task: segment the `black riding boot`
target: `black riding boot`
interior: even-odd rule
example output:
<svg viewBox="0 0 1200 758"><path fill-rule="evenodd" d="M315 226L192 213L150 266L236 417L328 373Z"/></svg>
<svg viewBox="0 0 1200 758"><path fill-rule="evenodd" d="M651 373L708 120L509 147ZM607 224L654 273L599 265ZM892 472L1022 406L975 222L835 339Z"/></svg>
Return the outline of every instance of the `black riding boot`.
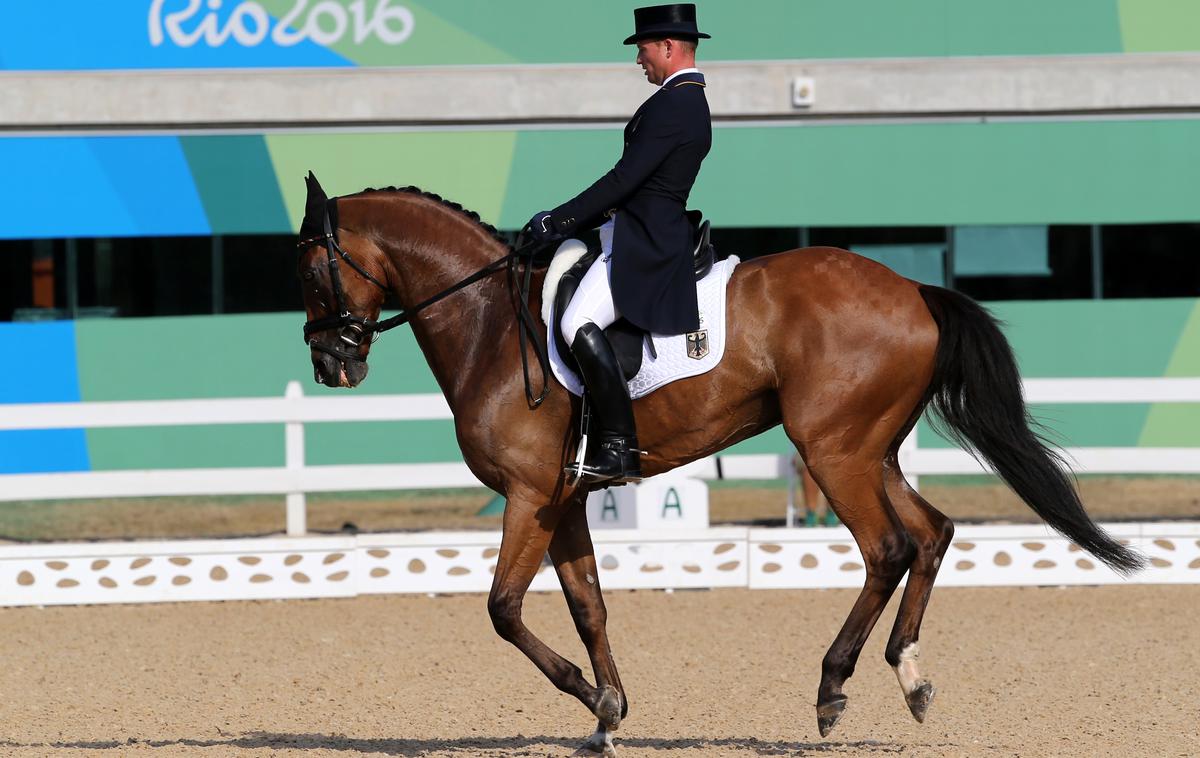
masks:
<svg viewBox="0 0 1200 758"><path fill-rule="evenodd" d="M595 483L611 481L622 483L639 481L641 477L639 453L631 401L622 370L607 338L599 327L588 322L577 331L571 349L577 362L591 402L593 421L581 476L584 481ZM575 471L577 466L570 466L567 471Z"/></svg>

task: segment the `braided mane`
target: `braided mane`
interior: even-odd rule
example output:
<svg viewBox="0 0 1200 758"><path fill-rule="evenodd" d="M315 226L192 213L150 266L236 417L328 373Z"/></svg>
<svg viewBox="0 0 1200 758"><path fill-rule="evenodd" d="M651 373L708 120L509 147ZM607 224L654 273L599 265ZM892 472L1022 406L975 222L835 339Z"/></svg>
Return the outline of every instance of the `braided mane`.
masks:
<svg viewBox="0 0 1200 758"><path fill-rule="evenodd" d="M464 216L484 229L497 241L504 245L507 249L511 250L512 246L508 239L495 227L483 221L478 213L465 208L460 204L444 198L437 194L423 190L415 186L406 186L403 187L366 188L357 194L362 194L386 192L399 192L417 195L434 201Z"/></svg>

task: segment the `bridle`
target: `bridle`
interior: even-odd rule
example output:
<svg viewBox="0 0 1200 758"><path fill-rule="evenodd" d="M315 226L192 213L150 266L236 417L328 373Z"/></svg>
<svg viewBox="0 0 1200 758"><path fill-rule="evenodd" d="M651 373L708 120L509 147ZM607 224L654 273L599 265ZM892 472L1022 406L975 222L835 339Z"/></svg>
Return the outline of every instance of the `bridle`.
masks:
<svg viewBox="0 0 1200 758"><path fill-rule="evenodd" d="M390 288L352 259L336 239L327 205L323 215L324 234L298 241L297 248L302 249L321 242L326 246L328 267L336 306L336 314L308 321L303 326L304 343L312 349L328 354L340 360L362 360L357 353L366 338L374 342L381 333L407 323L422 310L459 291L503 269L508 269L511 281L518 282L517 263L521 256L531 258L545 243L532 242L512 250L506 255L488 264L462 280L412 307L381 321L353 315L347 306L339 263L339 257L362 277L387 293ZM519 331L521 354L527 397L533 408L539 406L549 392L549 364L545 345L529 311L527 299L533 267L531 259L526 268L517 305L517 315L522 327ZM536 398L532 392L526 350L527 333L532 338L536 355L542 368L544 382L542 392ZM356 352L349 352L337 346L324 345L312 338L316 334L336 329L340 331L338 341Z"/></svg>

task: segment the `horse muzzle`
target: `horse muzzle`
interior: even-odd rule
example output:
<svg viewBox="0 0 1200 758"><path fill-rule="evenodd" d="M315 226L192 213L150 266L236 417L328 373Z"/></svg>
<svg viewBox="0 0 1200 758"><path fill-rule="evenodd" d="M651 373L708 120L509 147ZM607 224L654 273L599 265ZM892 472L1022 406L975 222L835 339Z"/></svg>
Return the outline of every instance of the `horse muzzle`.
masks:
<svg viewBox="0 0 1200 758"><path fill-rule="evenodd" d="M368 366L366 362L361 360L341 360L334 356L317 350L312 350L312 360L314 368L314 378L316 382L332 388L342 387L351 388L358 386L365 378L368 372Z"/></svg>

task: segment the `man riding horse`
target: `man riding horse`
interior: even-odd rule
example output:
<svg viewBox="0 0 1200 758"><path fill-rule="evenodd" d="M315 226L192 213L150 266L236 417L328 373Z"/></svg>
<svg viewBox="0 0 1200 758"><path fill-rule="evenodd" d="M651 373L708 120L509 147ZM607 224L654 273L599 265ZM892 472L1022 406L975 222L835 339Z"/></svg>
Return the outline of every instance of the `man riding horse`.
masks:
<svg viewBox="0 0 1200 758"><path fill-rule="evenodd" d="M614 168L574 198L552 210L536 213L530 221L533 238L548 242L599 225L602 253L587 271L561 319L561 331L578 364L596 418L595 443L589 446L580 476L587 482L631 483L641 478L637 437L629 391L614 351L602 330L622 317L645 331L660 334L678 334L698 330L697 295L692 263L692 227L685 213L688 196L711 145L711 123L704 78L694 64L698 40L710 36L698 31L694 4L672 4L635 9L635 33L623 42L638 45L637 61L649 82L660 88L640 106L624 129L624 152Z"/></svg>

